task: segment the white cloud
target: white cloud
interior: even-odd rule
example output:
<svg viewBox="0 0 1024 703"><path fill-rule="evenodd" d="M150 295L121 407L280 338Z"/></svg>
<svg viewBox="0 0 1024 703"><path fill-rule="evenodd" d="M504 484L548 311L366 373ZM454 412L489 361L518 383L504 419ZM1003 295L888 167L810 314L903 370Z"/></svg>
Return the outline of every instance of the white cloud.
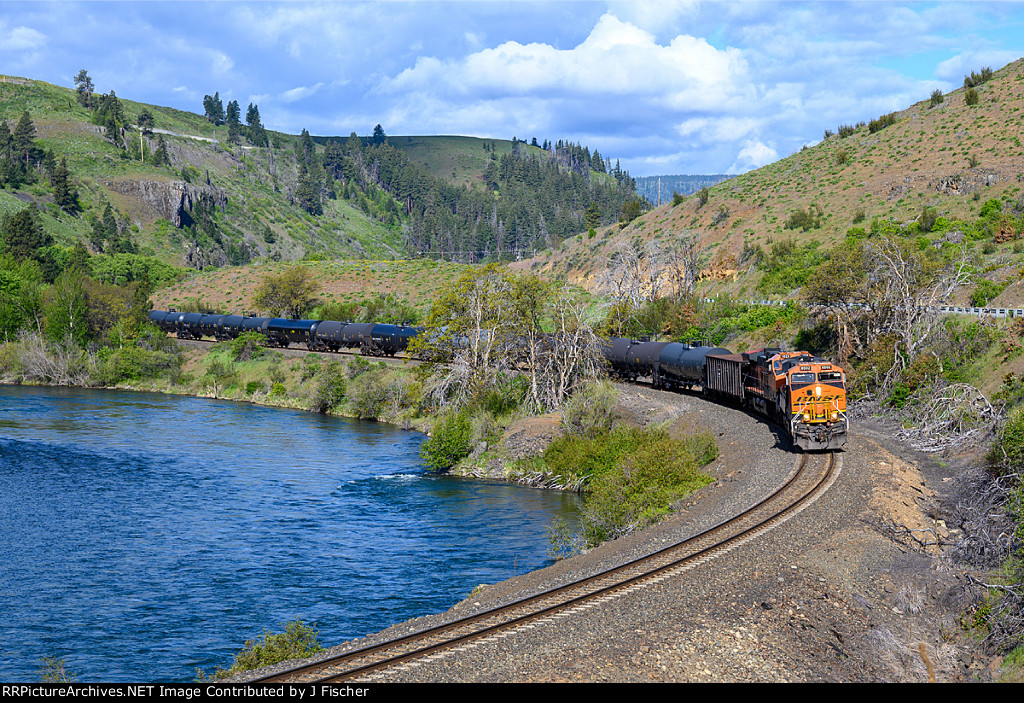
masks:
<svg viewBox="0 0 1024 703"><path fill-rule="evenodd" d="M936 78L950 82L958 87L962 86L963 78L973 72L978 72L984 67L989 67L995 70L1019 58L1019 52L996 50L989 49L967 52L959 54L938 64L935 71Z"/></svg>
<svg viewBox="0 0 1024 703"><path fill-rule="evenodd" d="M29 27L19 26L8 30L2 25L0 25L0 47L9 51L35 51L43 48L46 43L46 36L40 32Z"/></svg>
<svg viewBox="0 0 1024 703"><path fill-rule="evenodd" d="M425 91L453 96L488 94L522 95L544 93L566 95L646 95L666 104L712 106L745 89L745 66L738 49L718 50L702 39L679 35L667 46L658 44L652 34L605 13L582 44L565 51L543 43L523 44L513 41L473 53L462 59L444 61L431 57L420 57L414 65L393 78L381 81L379 91L390 94Z"/></svg>
<svg viewBox="0 0 1024 703"><path fill-rule="evenodd" d="M319 82L311 86L301 86L285 91L278 96L279 100L286 103L292 103L309 97L317 93L324 84L323 82Z"/></svg>
<svg viewBox="0 0 1024 703"><path fill-rule="evenodd" d="M732 166L728 169L727 174L738 174L755 169L778 160L778 153L774 147L757 140L746 140L744 144Z"/></svg>
<svg viewBox="0 0 1024 703"><path fill-rule="evenodd" d="M678 125L676 129L679 135L683 137L698 137L700 141L715 143L730 142L734 143L757 129L762 122L752 117L737 117L721 116L723 117L708 118L704 117L688 119Z"/></svg>

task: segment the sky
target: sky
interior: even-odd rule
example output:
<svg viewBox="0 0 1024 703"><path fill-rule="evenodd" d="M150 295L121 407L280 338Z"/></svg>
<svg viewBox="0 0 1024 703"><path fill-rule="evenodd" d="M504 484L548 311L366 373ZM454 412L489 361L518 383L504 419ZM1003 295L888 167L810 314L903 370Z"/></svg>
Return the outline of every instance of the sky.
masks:
<svg viewBox="0 0 1024 703"><path fill-rule="evenodd" d="M945 93L962 86L964 75L987 66L995 70L1024 56L1024 2L699 2L695 0L526 2L475 1L447 2L15 2L0 0L0 73L32 78L71 88L77 71L86 68L99 93L114 90L119 97L201 113L203 96L217 92L224 103L256 104L267 129L327 136L367 135L380 123L388 135L459 135L577 142L619 163L634 176L740 173L771 163L822 139L825 130L869 120L928 98L936 88Z"/></svg>

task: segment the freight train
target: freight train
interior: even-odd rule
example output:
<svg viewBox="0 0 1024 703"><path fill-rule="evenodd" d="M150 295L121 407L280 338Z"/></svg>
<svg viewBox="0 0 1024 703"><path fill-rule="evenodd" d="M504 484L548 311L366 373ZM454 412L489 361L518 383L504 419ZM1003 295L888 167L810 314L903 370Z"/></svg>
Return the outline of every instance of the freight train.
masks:
<svg viewBox="0 0 1024 703"><path fill-rule="evenodd" d="M624 338L606 340L604 353L613 374L630 381L649 377L655 387L678 389L700 386L705 396L746 406L771 419L784 429L795 445L804 450L832 450L841 448L846 444L848 426L845 372L838 366L804 351L785 351L769 348L734 355L727 349L696 344L641 341Z"/></svg>
<svg viewBox="0 0 1024 703"><path fill-rule="evenodd" d="M784 351L770 348L738 354L723 348L691 343L641 341L627 338L605 339L603 353L613 375L631 382L650 377L653 387L674 390L700 388L705 396L750 408L781 426L796 446L806 451L840 449L846 444L848 427L845 373L841 367L802 351ZM233 339L248 331L261 332L272 346L287 347L292 343L305 344L311 351L333 351L358 347L363 355L392 356L403 351L424 328L400 325L256 317L152 310L148 318L165 331L183 339L200 339L205 336L221 340Z"/></svg>

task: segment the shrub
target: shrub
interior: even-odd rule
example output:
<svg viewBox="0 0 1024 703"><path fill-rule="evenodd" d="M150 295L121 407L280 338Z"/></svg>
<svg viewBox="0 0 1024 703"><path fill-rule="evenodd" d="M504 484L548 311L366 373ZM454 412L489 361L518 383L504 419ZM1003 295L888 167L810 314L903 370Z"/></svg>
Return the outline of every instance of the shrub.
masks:
<svg viewBox="0 0 1024 703"><path fill-rule="evenodd" d="M240 335L231 342L230 346L232 359L242 362L257 359L265 352L263 347L266 343L266 338L262 333L250 331Z"/></svg>
<svg viewBox="0 0 1024 703"><path fill-rule="evenodd" d="M216 679L225 678L239 672L265 667L291 659L309 657L325 650L318 642L318 631L307 626L301 621L294 621L287 624L284 633L277 634L265 632L261 640L253 639L246 642L243 650L236 655L233 663L229 670L218 669L215 674ZM199 670L199 680L206 680L205 674Z"/></svg>
<svg viewBox="0 0 1024 703"><path fill-rule="evenodd" d="M713 436L706 432L676 440L663 430L650 431L633 429L608 434L619 453L607 466L599 467L587 485L587 495L582 513L582 525L585 541L589 547L625 535L635 529L651 524L672 510L677 501L714 480L698 470L717 457L718 449Z"/></svg>
<svg viewBox="0 0 1024 703"><path fill-rule="evenodd" d="M970 304L974 307L983 307L1000 294L1006 286L1006 283L1001 283L985 279L981 279L977 283L970 297Z"/></svg>
<svg viewBox="0 0 1024 703"><path fill-rule="evenodd" d="M919 222L921 231L930 232L935 227L938 216L937 212L933 207L923 206L922 213Z"/></svg>
<svg viewBox="0 0 1024 703"><path fill-rule="evenodd" d="M1024 407L1017 407L1009 415L998 437L989 451L988 459L995 472L1000 474L1019 473L1024 472Z"/></svg>
<svg viewBox="0 0 1024 703"><path fill-rule="evenodd" d="M618 394L610 383L603 381L590 384L576 391L563 406L562 417L562 426L569 434L584 437L591 437L607 433L612 429L613 409Z"/></svg>
<svg viewBox="0 0 1024 703"><path fill-rule="evenodd" d="M374 419L379 417L383 414L389 395L388 386L382 373L362 373L349 383L349 408L357 418Z"/></svg>
<svg viewBox="0 0 1024 703"><path fill-rule="evenodd" d="M114 385L121 382L151 378L168 371L176 366L180 366L180 359L176 354L145 349L133 346L125 346L118 349L104 348L100 350L97 371L98 380L104 385Z"/></svg>
<svg viewBox="0 0 1024 703"><path fill-rule="evenodd" d="M321 367L319 371L313 378L313 383L308 407L310 411L324 413L331 411L345 398L346 390L346 381L344 367L340 361L331 361Z"/></svg>
<svg viewBox="0 0 1024 703"><path fill-rule="evenodd" d="M897 117L896 113L889 113L873 120L868 123L869 132L873 134L897 122Z"/></svg>
<svg viewBox="0 0 1024 703"><path fill-rule="evenodd" d="M979 98L978 91L974 88L968 88L965 92L965 104L970 106L978 104Z"/></svg>
<svg viewBox="0 0 1024 703"><path fill-rule="evenodd" d="M802 210L797 210L792 212L785 225L785 229L799 229L807 231L813 228L820 228L823 220L823 213L820 207L816 205L812 205L806 211Z"/></svg>
<svg viewBox="0 0 1024 703"><path fill-rule="evenodd" d="M44 683L72 683L76 681L75 677L67 671L65 660L53 657L43 657L40 661L41 665L39 671L40 681Z"/></svg>
<svg viewBox="0 0 1024 703"><path fill-rule="evenodd" d="M939 89L935 89L932 93L930 97L930 107L935 107L943 103L944 99L943 92Z"/></svg>
<svg viewBox="0 0 1024 703"><path fill-rule="evenodd" d="M731 214L731 209L723 203L712 219L711 226L716 227L720 224L728 220Z"/></svg>
<svg viewBox="0 0 1024 703"><path fill-rule="evenodd" d="M471 452L472 427L467 413L448 412L436 421L431 436L421 446L420 455L429 470L438 473L447 472Z"/></svg>
<svg viewBox="0 0 1024 703"><path fill-rule="evenodd" d="M989 80L993 77L993 70L989 67L983 67L979 73L972 71L970 75L964 77L964 88L973 88L981 85Z"/></svg>

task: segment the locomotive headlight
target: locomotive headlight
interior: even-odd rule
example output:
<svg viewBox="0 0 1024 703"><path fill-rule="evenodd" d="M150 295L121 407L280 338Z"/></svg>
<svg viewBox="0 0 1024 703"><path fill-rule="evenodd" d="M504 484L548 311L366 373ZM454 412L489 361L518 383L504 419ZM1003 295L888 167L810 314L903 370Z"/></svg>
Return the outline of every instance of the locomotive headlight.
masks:
<svg viewBox="0 0 1024 703"><path fill-rule="evenodd" d="M810 422L811 418L811 416L809 413L805 413L803 416L805 422Z"/></svg>
<svg viewBox="0 0 1024 703"><path fill-rule="evenodd" d="M820 386L816 386L815 390L815 394L820 397L822 393L822 389Z"/></svg>
<svg viewBox="0 0 1024 703"><path fill-rule="evenodd" d="M838 418L838 411L832 411L831 415L831 419L835 420L836 419Z"/></svg>

